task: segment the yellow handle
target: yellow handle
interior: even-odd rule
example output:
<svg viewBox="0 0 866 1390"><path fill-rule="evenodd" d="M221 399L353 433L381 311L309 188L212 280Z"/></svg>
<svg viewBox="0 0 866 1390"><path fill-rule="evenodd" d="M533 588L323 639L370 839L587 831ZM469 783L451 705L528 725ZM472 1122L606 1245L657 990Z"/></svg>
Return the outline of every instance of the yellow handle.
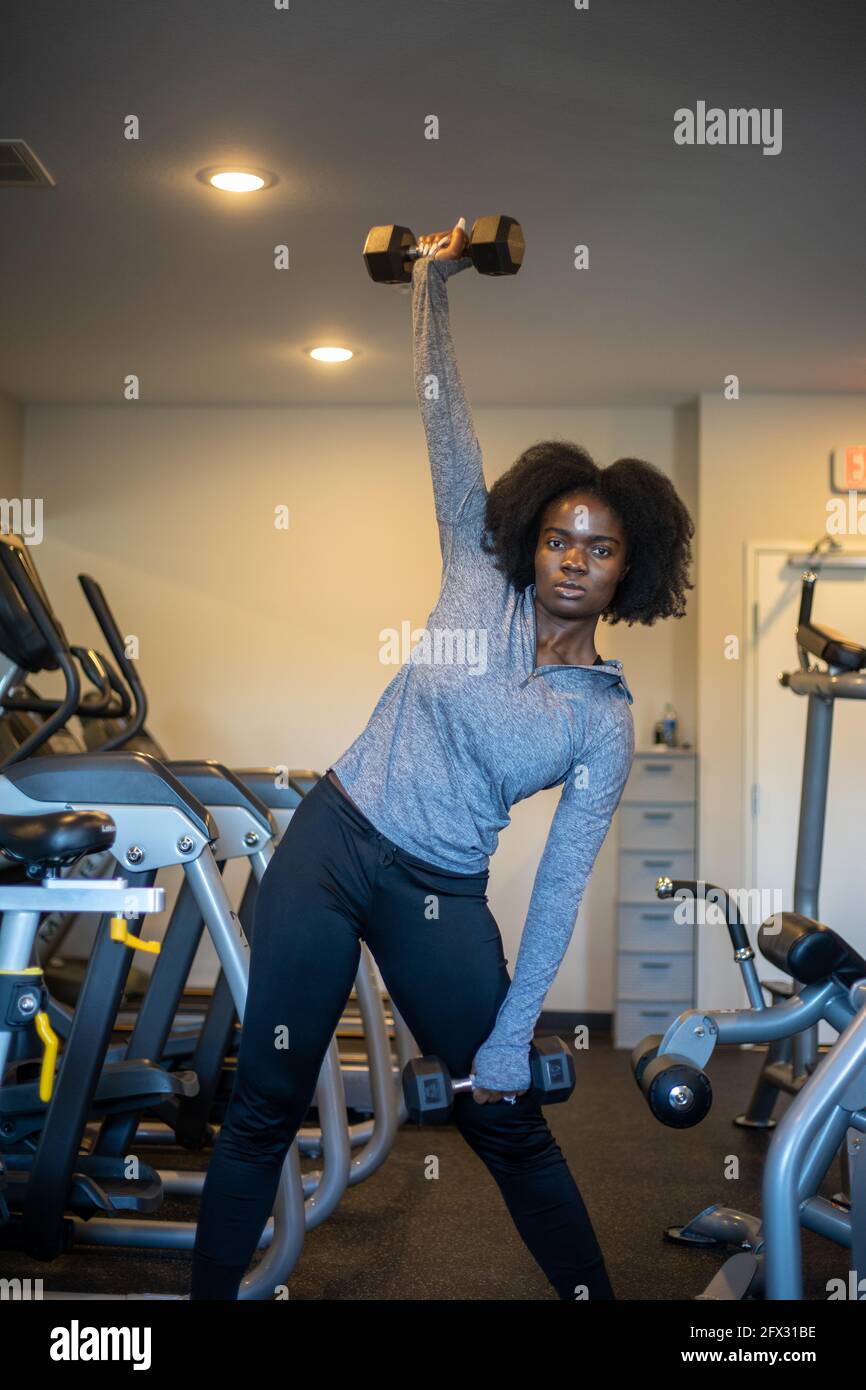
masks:
<svg viewBox="0 0 866 1390"><path fill-rule="evenodd" d="M55 1069L59 1046L59 1040L50 1023L48 1015L41 1010L36 1016L34 1021L36 1030L44 1046L43 1058L40 1072L39 1089L40 1100L46 1103L50 1101L53 1091Z"/></svg>
<svg viewBox="0 0 866 1390"><path fill-rule="evenodd" d="M156 941L145 941L133 935L129 931L126 919L118 916L111 919L110 930L111 938L124 944L133 949L156 955L161 952L161 944Z"/></svg>

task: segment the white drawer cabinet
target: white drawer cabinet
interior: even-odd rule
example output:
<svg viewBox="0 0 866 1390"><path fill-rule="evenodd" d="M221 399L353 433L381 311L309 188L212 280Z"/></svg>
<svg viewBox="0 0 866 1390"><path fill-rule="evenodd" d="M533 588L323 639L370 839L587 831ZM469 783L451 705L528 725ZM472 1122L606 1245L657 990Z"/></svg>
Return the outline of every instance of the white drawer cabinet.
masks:
<svg viewBox="0 0 866 1390"><path fill-rule="evenodd" d="M675 921L676 902L655 897L655 880L661 876L694 880L696 872L696 754L691 750L655 748L636 753L619 809L619 900L616 972L617 992L613 1038L616 1047L632 1047L647 1033L662 1033L679 1014L694 1005L694 927Z"/></svg>
<svg viewBox="0 0 866 1390"><path fill-rule="evenodd" d="M640 803L636 804L620 804L620 827L622 842L634 849L648 848L653 850L668 849L694 851L695 820L693 804L658 806Z"/></svg>
<svg viewBox="0 0 866 1390"><path fill-rule="evenodd" d="M617 1025L616 1046L623 1048L632 1048L648 1034L664 1034L669 1026L688 1006L679 1001L638 1002L620 1001L617 1010Z"/></svg>
<svg viewBox="0 0 866 1390"><path fill-rule="evenodd" d="M654 750L636 753L622 799L624 805L633 803L694 804L696 797L695 753L674 749L665 749L658 752Z"/></svg>
<svg viewBox="0 0 866 1390"><path fill-rule="evenodd" d="M693 953L696 927L691 923L681 923L676 920L675 911L683 906L671 900L657 900L653 905L619 902L618 951L637 951L643 953L658 951L666 953L679 952Z"/></svg>
<svg viewBox="0 0 866 1390"><path fill-rule="evenodd" d="M620 862L619 896L621 901L637 902L658 900L655 893L656 880L660 877L668 877L672 879L689 879L693 877L694 849L664 851L644 849L635 851L621 846L619 858Z"/></svg>
<svg viewBox="0 0 866 1390"><path fill-rule="evenodd" d="M693 956L687 953L635 952L619 951L618 956L618 999L631 1001L684 1000L684 1007L691 1007L693 967Z"/></svg>

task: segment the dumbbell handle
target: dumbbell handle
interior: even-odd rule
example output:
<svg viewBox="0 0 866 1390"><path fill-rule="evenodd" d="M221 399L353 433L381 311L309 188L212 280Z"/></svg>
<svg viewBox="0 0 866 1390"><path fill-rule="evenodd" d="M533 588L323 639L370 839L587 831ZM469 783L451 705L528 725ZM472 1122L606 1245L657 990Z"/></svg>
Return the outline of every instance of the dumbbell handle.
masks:
<svg viewBox="0 0 866 1390"><path fill-rule="evenodd" d="M471 1091L478 1088L478 1084L474 1077L470 1077L451 1082L451 1087L452 1093L456 1094L460 1092ZM502 1093L505 1098L512 1099L516 1096L516 1092L510 1091Z"/></svg>
<svg viewBox="0 0 866 1390"><path fill-rule="evenodd" d="M401 251L402 258L406 260L415 260L420 259L427 255L432 259L435 253L433 252L426 253L416 246L414 246L405 250ZM471 243L468 239L464 251L464 256L468 256L468 248Z"/></svg>

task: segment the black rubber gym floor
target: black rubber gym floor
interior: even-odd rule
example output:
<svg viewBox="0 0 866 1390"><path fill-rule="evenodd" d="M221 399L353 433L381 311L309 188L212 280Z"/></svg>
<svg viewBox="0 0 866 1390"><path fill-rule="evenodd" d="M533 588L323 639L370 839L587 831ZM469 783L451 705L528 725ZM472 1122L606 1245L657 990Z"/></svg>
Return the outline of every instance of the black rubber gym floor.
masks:
<svg viewBox="0 0 866 1390"><path fill-rule="evenodd" d="M600 1238L617 1297L623 1300L689 1300L702 1290L724 1258L722 1252L679 1248L663 1240L664 1227L683 1223L712 1201L758 1212L762 1161L770 1136L737 1129L730 1120L745 1108L763 1054L721 1048L713 1057L714 1108L701 1126L680 1133L659 1125L648 1112L631 1076L627 1051L615 1051L607 1038L597 1037L586 1054L577 1054L577 1087L568 1104L548 1109L550 1124L580 1186ZM291 1300L542 1300L556 1297L517 1235L491 1178L455 1129L404 1127L389 1157L372 1178L348 1190L334 1214L309 1235L289 1287ZM48 1265L8 1252L0 1252L0 1277L42 1277L45 1289L107 1295L129 1293L184 1294L188 1285L188 1254L79 1247ZM847 1251L804 1231L806 1297L825 1300L827 1279L847 1276ZM141 1156L158 1168L198 1167L197 1156L142 1147ZM167 1199L158 1219L195 1219L196 1202ZM725 1162L732 1153L741 1160L738 1181L724 1179ZM841 1184L835 1164L821 1193L832 1196ZM439 1158L439 1179L424 1177L429 1154ZM318 1164L303 1160L304 1170Z"/></svg>

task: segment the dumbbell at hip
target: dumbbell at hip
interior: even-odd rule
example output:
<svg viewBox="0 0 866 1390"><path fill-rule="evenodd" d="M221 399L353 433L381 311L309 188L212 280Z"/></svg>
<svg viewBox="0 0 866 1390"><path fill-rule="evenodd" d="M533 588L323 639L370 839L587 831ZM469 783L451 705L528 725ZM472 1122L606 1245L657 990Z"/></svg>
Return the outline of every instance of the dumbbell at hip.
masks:
<svg viewBox="0 0 866 1390"><path fill-rule="evenodd" d="M456 1095L474 1089L478 1085L470 1078L452 1079L445 1063L435 1055L411 1059L403 1070L402 1079L404 1098L410 1118L418 1125L447 1123ZM549 1104L565 1102L574 1091L575 1077L573 1059L566 1045L557 1037L545 1037L537 1040L529 1049L531 1083L529 1096L538 1103Z"/></svg>
<svg viewBox="0 0 866 1390"><path fill-rule="evenodd" d="M464 254L470 256L477 271L486 275L516 274L522 264L525 248L523 233L519 223L505 215L492 215L476 219ZM393 225L374 226L368 234L363 251L364 260L371 278L378 283L391 284L410 283L412 276L412 263L423 255L410 228Z"/></svg>

